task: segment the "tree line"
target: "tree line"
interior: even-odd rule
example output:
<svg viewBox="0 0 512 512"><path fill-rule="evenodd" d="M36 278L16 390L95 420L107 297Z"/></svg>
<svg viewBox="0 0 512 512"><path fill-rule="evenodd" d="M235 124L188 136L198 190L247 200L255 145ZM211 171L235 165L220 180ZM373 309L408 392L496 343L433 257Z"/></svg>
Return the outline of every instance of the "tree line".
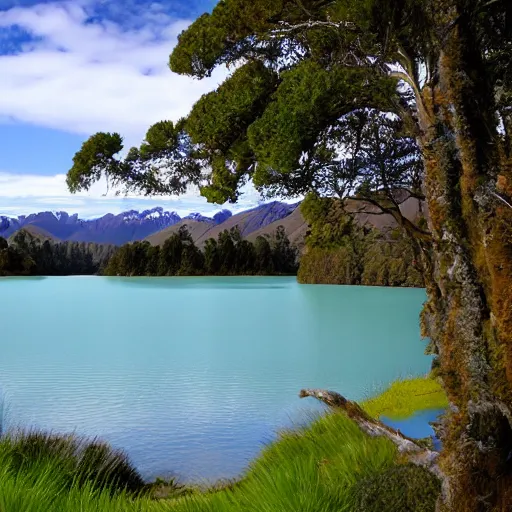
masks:
<svg viewBox="0 0 512 512"><path fill-rule="evenodd" d="M8 241L0 236L0 275L38 275L53 276L76 275L92 275L102 273L109 260L116 250L115 246L73 241L58 242L47 240L42 241L24 230L20 230Z"/></svg>
<svg viewBox="0 0 512 512"><path fill-rule="evenodd" d="M279 226L271 237L258 236L253 243L243 239L239 229L235 227L230 230L225 230L219 234L217 239L208 239L201 250L196 246L185 224L167 239L162 246L153 246L147 241L129 243L119 248L112 257L105 269L104 274L111 276L171 276L226 275L296 275L298 255L296 248L292 246L283 227Z"/></svg>

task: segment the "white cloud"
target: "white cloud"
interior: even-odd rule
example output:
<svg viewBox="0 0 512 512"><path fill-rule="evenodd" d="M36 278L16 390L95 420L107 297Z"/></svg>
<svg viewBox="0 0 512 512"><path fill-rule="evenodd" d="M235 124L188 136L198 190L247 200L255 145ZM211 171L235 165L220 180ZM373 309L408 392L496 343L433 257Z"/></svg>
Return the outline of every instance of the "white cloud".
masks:
<svg viewBox="0 0 512 512"><path fill-rule="evenodd" d="M65 181L65 175L46 176L30 175L22 175L0 172L0 215L18 216L41 211L54 210L63 210L69 213L78 213L81 218L99 217L107 213L118 213L132 209L141 211L157 206L161 206L168 211L176 211L181 217L195 211L205 214L212 214L224 208L237 212L249 209L257 205L259 201L259 195L249 183L242 189L243 193L236 205L231 204L217 205L207 203L206 199L200 196L197 190L191 190L180 197L172 196L163 196L150 198L133 195L117 197L111 192L105 195L107 189L104 181L95 184L89 192L81 192L74 195L69 194Z"/></svg>
<svg viewBox="0 0 512 512"><path fill-rule="evenodd" d="M0 56L0 119L13 120L66 131L87 136L98 131L117 131L125 137L125 147L139 144L149 126L162 119L176 120L187 114L194 102L203 94L215 88L227 75L227 69L219 68L211 78L199 81L172 73L167 66L169 55L176 43L178 35L190 21L174 19L163 13L157 4L142 11L136 28L126 29L111 21L105 20L91 22L89 17L94 0L75 0L67 2L42 3L28 8L17 7L0 12L0 28L23 30L32 36L19 52ZM123 211L130 208L141 209L159 205L182 214L197 211L209 213L219 210L220 206L208 204L195 189L180 197L159 197L150 199L136 196L120 199L110 193L105 198L106 182L97 183L88 193L71 195L66 188L64 175L38 176L36 168L33 175L17 175L11 172L0 172L0 214L18 215L49 209L61 208L86 217ZM259 196L251 185L246 185L244 194L237 205L228 205L231 210L247 209L257 204Z"/></svg>
<svg viewBox="0 0 512 512"><path fill-rule="evenodd" d="M218 69L211 78L199 81L172 73L167 66L169 55L176 43L178 34L188 25L189 21L173 19L155 9L145 11L143 28L126 30L111 21L86 22L89 14L88 2L70 2L46 3L27 8L15 8L0 12L0 27L7 28L17 26L31 34L33 40L25 45L22 52L12 55L0 55L0 116L86 135L99 131L117 131L124 135L129 145L138 144L150 125L162 119L176 120L187 113L192 105L202 94L215 88L228 74L224 68Z"/></svg>

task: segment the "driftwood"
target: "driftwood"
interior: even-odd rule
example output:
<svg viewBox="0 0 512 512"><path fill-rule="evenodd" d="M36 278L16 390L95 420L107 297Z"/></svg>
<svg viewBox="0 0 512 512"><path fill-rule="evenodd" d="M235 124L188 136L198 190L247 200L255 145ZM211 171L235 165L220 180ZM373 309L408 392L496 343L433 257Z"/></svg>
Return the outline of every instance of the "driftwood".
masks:
<svg viewBox="0 0 512 512"><path fill-rule="evenodd" d="M336 392L318 389L302 389L299 394L299 398L312 397L319 400L332 408L344 411L362 430L372 437L379 436L383 436L389 439L397 446L399 453L403 454L411 463L425 468L439 478L442 483L442 491L445 499L449 493L449 484L446 477L439 467L438 462L439 452L423 447L416 441L406 436L399 431L385 425L380 421L371 417L355 402L349 400Z"/></svg>

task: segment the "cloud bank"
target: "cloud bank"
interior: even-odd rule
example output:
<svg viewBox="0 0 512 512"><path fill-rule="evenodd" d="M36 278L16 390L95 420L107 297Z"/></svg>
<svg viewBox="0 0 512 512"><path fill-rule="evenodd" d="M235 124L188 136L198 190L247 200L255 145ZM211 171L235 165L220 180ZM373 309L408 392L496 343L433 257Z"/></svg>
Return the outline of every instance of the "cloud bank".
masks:
<svg viewBox="0 0 512 512"><path fill-rule="evenodd" d="M215 205L207 203L206 199L200 196L198 190L191 190L182 196L165 196L149 198L132 195L117 197L111 193L107 194L106 183L100 182L94 185L88 193L80 192L74 195L68 193L65 181L65 175L47 176L9 174L0 172L0 215L15 216L28 214L43 211L66 211L70 213L78 213L81 218L92 218L101 216L108 212L114 214L133 209L140 211L157 206L161 206L168 211L176 211L181 217L193 212L199 212L205 214L212 214L224 208L237 212L249 209L257 205L259 201L259 195L249 183L242 190L242 195L236 204Z"/></svg>
<svg viewBox="0 0 512 512"><path fill-rule="evenodd" d="M97 11L105 2L89 0L74 0L66 2L43 3L28 7L14 7L0 12L0 121L26 123L87 136L98 131L120 132L123 136L126 148L140 143L150 125L163 119L176 120L187 114L193 104L203 94L215 88L229 73L223 68L216 70L211 77L200 81L171 73L166 63L179 34L191 21L176 18L166 13L161 4L154 3L130 10L121 23L99 16ZM44 209L61 207L88 216L125 210L127 205L150 205L174 206L183 213L191 211L212 212L221 208L209 204L194 189L184 196L147 199L134 196L127 199L117 199L112 192L105 196L106 186L102 183L86 194L70 195L65 185L65 168L56 176L38 176L35 168L33 175L18 175L11 169L0 169L0 214L24 214ZM249 185L244 196L234 210L255 206L260 195Z"/></svg>
<svg viewBox="0 0 512 512"><path fill-rule="evenodd" d="M12 30L22 30L28 38L14 51L0 56L0 117L63 130L87 136L97 131L119 131L132 144L138 144L151 124L164 119L176 120L187 114L191 106L202 94L215 88L227 76L227 70L220 68L209 78L201 81L171 73L167 65L169 55L176 43L178 34L189 24L191 20L177 20L162 12L159 4L152 4L144 9L139 17L139 28L124 28L118 23L93 17L95 3L74 1L68 2L46 3L27 8L15 8L0 12L0 28L4 28L4 40Z"/></svg>

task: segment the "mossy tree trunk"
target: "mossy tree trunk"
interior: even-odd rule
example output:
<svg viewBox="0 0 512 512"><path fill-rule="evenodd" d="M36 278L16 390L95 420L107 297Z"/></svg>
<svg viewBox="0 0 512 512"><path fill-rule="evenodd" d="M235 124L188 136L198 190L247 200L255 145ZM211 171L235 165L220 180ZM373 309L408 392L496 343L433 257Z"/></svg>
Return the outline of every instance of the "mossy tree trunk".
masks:
<svg viewBox="0 0 512 512"><path fill-rule="evenodd" d="M496 195L501 190L509 194L512 175L510 156L501 150L496 135L497 121L492 86L486 73L470 22L461 15L450 30L440 58L437 82L421 92L426 114L420 118L421 132L420 140L426 163L426 192L430 216L430 228L433 235L432 275L427 277L428 302L423 315L424 334L431 338L434 351L439 354L438 369L452 405L440 434L444 444L440 464L448 479L439 509L474 512L491 510L512 511L512 209Z"/></svg>

